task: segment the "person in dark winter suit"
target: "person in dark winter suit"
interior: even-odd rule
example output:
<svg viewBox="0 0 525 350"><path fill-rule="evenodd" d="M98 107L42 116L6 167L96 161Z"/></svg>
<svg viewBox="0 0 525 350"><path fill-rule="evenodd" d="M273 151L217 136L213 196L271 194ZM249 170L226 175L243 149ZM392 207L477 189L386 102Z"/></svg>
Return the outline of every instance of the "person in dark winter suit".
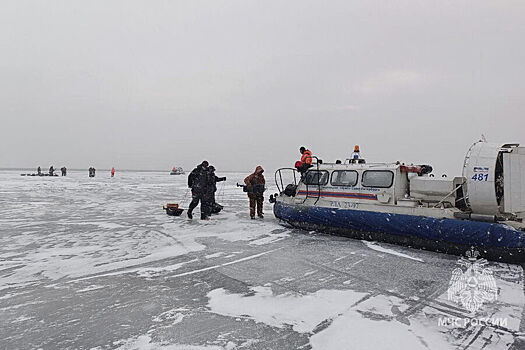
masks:
<svg viewBox="0 0 525 350"><path fill-rule="evenodd" d="M215 198L215 194L217 190L216 182L226 181L226 177L217 177L215 173L215 169L214 166L209 166L210 184L209 190L206 194L207 197L207 201L209 201L211 210L211 213L216 214L221 211L223 207L217 203L216 202Z"/></svg>
<svg viewBox="0 0 525 350"><path fill-rule="evenodd" d="M201 210L201 220L208 220L211 213L211 207L209 201L209 196L205 195L210 191L211 185L211 176L208 169L209 163L204 161L193 170L188 177L188 187L191 188L192 194L192 199L187 214L188 218L192 219L193 217L192 213L195 208L200 202Z"/></svg>

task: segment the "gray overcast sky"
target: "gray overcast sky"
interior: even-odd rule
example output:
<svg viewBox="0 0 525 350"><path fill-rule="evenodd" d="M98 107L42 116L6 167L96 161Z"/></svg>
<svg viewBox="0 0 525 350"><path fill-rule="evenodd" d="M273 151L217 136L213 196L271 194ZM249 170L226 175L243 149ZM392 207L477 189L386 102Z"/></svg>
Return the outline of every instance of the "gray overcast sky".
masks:
<svg viewBox="0 0 525 350"><path fill-rule="evenodd" d="M269 170L292 164L299 157L298 148L302 144L327 161L348 156L356 143L369 161L408 161L430 163L438 170L460 175L462 160L470 144L485 134L489 141L525 142L525 1L376 1L372 0L316 1L129 1L3 1L0 17L0 167L54 167L86 168L92 165L99 168L168 169L177 164L189 168L206 158L220 170L250 170L260 163Z"/></svg>

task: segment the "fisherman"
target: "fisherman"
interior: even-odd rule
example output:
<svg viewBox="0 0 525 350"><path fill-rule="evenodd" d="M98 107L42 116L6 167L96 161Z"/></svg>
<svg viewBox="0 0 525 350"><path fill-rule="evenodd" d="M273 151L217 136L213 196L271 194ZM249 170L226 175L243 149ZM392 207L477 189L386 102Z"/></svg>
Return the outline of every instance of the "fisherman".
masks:
<svg viewBox="0 0 525 350"><path fill-rule="evenodd" d="M37 169L37 173L40 177L42 175L41 168L39 165Z"/></svg>
<svg viewBox="0 0 525 350"><path fill-rule="evenodd" d="M116 168L112 167L111 172L111 177L114 177L115 173L115 169Z"/></svg>
<svg viewBox="0 0 525 350"><path fill-rule="evenodd" d="M312 152L304 147L303 145L299 150L301 154L301 160L296 162L295 165L296 169L302 174L306 172L311 166L312 168Z"/></svg>
<svg viewBox="0 0 525 350"><path fill-rule="evenodd" d="M261 166L257 166L254 172L245 178L244 181L247 187L247 191L249 199L250 205L250 215L251 219L255 219L255 214L256 210L259 218L264 218L263 213L263 202L264 200L263 193L265 190L265 178L263 174L264 170Z"/></svg>
<svg viewBox="0 0 525 350"><path fill-rule="evenodd" d="M206 198L209 203L210 203L211 213L217 214L217 213L221 211L223 207L220 204L216 203L215 196L217 189L216 182L226 181L226 177L217 177L215 173L215 169L214 166L209 166L210 184L209 188L206 194L207 198Z"/></svg>
<svg viewBox="0 0 525 350"><path fill-rule="evenodd" d="M62 167L61 170L61 174L62 176L66 176L67 175L67 171L66 167Z"/></svg>
<svg viewBox="0 0 525 350"><path fill-rule="evenodd" d="M188 187L191 188L192 194L192 200L187 211L187 215L189 219L193 218L192 212L196 206L200 203L201 213L201 220L209 220L211 209L209 201L209 196L205 196L211 186L211 178L208 167L209 165L208 161L204 161L191 171L188 177Z"/></svg>
<svg viewBox="0 0 525 350"><path fill-rule="evenodd" d="M53 166L50 166L49 170L49 174L50 176L54 176L54 170L55 170Z"/></svg>

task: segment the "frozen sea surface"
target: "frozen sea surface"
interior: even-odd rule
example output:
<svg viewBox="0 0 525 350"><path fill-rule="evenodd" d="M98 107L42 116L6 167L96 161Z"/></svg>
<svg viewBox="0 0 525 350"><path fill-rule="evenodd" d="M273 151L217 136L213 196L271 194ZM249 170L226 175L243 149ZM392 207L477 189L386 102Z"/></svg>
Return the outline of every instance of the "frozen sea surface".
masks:
<svg viewBox="0 0 525 350"><path fill-rule="evenodd" d="M498 288L498 300L486 304L475 314L470 314L460 306L447 300L447 289L457 257L379 243L366 242L282 227L273 216L270 204L265 203L266 219L249 220L247 197L235 184L247 174L226 173L228 180L223 188L219 185L218 202L225 206L224 211L209 222L166 216L162 209L163 203L184 201L186 176L170 176L164 173L119 172L112 180L107 172L99 172L95 178L87 178L87 172L70 172L66 178L21 177L18 171L0 171L0 349L361 349L525 349L523 311L525 303L522 266L490 262ZM444 319L487 318L504 319L504 324L459 325L439 324Z"/></svg>

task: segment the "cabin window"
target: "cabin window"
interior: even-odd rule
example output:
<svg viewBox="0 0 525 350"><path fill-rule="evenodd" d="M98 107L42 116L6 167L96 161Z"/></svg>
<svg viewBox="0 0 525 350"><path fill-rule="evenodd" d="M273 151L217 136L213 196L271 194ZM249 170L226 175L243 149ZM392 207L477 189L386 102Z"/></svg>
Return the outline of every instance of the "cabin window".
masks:
<svg viewBox="0 0 525 350"><path fill-rule="evenodd" d="M362 178L362 186L367 187L371 187L388 188L392 186L393 182L394 175L392 171L384 170L368 170L363 173Z"/></svg>
<svg viewBox="0 0 525 350"><path fill-rule="evenodd" d="M332 172L331 181L331 185L336 186L355 186L357 183L358 178L358 174L357 171L334 171Z"/></svg>
<svg viewBox="0 0 525 350"><path fill-rule="evenodd" d="M308 185L325 185L328 183L329 175L328 171L323 171L311 170L306 173L304 180L304 183Z"/></svg>

